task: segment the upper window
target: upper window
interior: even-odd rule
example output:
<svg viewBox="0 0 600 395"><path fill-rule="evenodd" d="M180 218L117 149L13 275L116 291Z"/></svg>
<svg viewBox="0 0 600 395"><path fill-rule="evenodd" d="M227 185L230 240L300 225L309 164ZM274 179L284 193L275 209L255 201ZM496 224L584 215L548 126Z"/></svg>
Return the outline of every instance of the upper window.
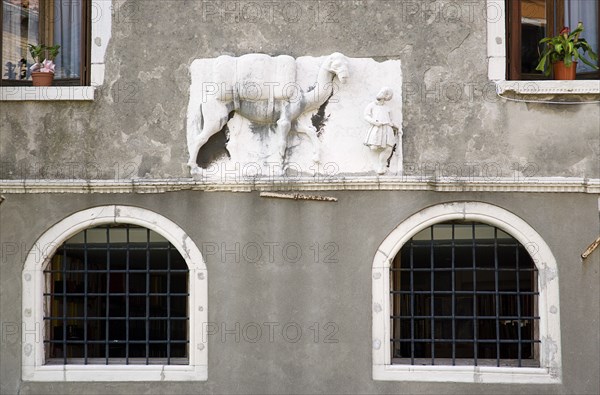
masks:
<svg viewBox="0 0 600 395"><path fill-rule="evenodd" d="M539 367L539 317L536 311L538 293L536 289L537 271L531 257L523 246L511 236L496 227L474 222L453 221L433 225L421 231L409 240L394 259L390 268L391 328L391 352L392 364L424 365L453 365Z"/></svg>
<svg viewBox="0 0 600 395"><path fill-rule="evenodd" d="M598 53L600 38L600 6L597 0L506 0L507 62L508 79L515 80L530 80L547 78L540 72L535 70L539 60L539 54L543 49L538 42L545 37L557 35L564 26L568 26L573 30L577 25L579 21L583 22L585 30L582 35L593 48L594 52ZM580 61L577 67L577 79L600 79L600 72L591 68Z"/></svg>
<svg viewBox="0 0 600 395"><path fill-rule="evenodd" d="M45 354L46 364L159 364L163 365L188 364L189 335L188 290L188 268L181 254L165 239L154 231L131 225L106 225L84 230L68 240L58 249L45 271Z"/></svg>
<svg viewBox="0 0 600 395"><path fill-rule="evenodd" d="M59 53L55 61L56 66L53 85L89 85L90 75L90 27L91 0L2 0L2 6L0 10L2 23L1 30L2 36L1 45L2 85L31 85L31 75L30 67L34 64L29 51L28 44L38 45L42 44L47 46L60 45Z"/></svg>

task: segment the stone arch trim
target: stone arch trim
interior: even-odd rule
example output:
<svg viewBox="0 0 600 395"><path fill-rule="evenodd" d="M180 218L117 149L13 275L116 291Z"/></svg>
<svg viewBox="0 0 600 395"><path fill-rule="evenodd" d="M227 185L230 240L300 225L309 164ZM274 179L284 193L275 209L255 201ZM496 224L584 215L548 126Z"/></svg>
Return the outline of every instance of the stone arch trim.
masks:
<svg viewBox="0 0 600 395"><path fill-rule="evenodd" d="M28 381L147 381L170 380L207 380L207 341L200 331L207 321L207 269L200 250L182 228L164 216L149 210L133 206L117 205L109 205L90 208L70 215L49 228L38 239L26 257L22 274L22 379ZM181 254L189 268L188 288L189 292L189 365L50 365L44 365L44 316L43 301L44 283L43 270L56 251L66 240L85 229L111 223L137 225L153 230L167 239Z"/></svg>
<svg viewBox="0 0 600 395"><path fill-rule="evenodd" d="M372 321L373 379L380 380L488 382L552 383L561 382L561 364L559 286L557 262L549 247L540 235L524 220L507 210L491 204L471 201L444 203L428 207L410 216L396 227L384 240L376 252L372 267ZM391 262L406 242L420 231L434 224L451 220L464 220L481 222L498 227L518 240L529 252L538 269L538 288L540 292L538 303L540 318L540 368L505 368L466 366L412 366L391 364L390 337L390 323L388 318L390 314L389 289L389 270Z"/></svg>

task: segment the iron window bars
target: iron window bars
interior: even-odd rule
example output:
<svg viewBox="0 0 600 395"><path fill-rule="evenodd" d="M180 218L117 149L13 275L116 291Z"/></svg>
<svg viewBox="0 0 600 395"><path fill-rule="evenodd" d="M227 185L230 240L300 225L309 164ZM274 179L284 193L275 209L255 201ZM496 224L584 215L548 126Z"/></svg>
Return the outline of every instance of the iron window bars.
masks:
<svg viewBox="0 0 600 395"><path fill-rule="evenodd" d="M512 237L496 227L478 223L453 221L434 225L420 232L404 245L390 267L391 329L391 354L393 364L428 365L533 366L539 366L539 351L537 269L525 247Z"/></svg>
<svg viewBox="0 0 600 395"><path fill-rule="evenodd" d="M131 225L107 225L84 230L64 243L57 251L44 272L45 276L44 310L46 364L188 364L188 323L188 267L182 256L166 239L149 229Z"/></svg>

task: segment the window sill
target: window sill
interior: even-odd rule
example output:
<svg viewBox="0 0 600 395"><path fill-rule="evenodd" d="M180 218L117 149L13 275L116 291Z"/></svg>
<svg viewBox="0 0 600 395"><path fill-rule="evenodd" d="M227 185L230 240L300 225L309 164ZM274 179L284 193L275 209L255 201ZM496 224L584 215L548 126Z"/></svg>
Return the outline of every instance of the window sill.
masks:
<svg viewBox="0 0 600 395"><path fill-rule="evenodd" d="M401 365L375 365L373 368L373 379L384 381L411 381L434 382L453 382L476 383L510 383L533 384L556 384L561 382L560 377L546 368L523 368L501 367L467 366L437 366Z"/></svg>
<svg viewBox="0 0 600 395"><path fill-rule="evenodd" d="M179 365L46 365L34 368L34 367L23 366L23 381L32 381L61 382L80 381L84 382L101 381L108 382L121 381L125 382L134 381L207 381L207 366Z"/></svg>
<svg viewBox="0 0 600 395"><path fill-rule="evenodd" d="M25 86L27 87L10 86L5 87L0 87L0 101L93 101L96 87L92 86L61 86L39 87Z"/></svg>
<svg viewBox="0 0 600 395"><path fill-rule="evenodd" d="M496 82L496 89L498 94L502 94L508 92L525 95L596 95L600 94L600 80L577 80L567 81L553 80L519 81L515 80L511 81L502 80Z"/></svg>

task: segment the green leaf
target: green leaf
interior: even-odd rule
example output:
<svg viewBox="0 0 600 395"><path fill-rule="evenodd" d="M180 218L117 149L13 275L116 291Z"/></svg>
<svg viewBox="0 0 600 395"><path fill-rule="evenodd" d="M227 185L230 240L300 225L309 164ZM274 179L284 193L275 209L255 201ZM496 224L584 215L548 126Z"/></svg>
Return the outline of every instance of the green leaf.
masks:
<svg viewBox="0 0 600 395"><path fill-rule="evenodd" d="M44 49L44 45L40 44L38 45L28 44L29 50L30 53L34 61L37 63L41 62L40 58L42 53Z"/></svg>
<svg viewBox="0 0 600 395"><path fill-rule="evenodd" d="M546 67L545 68L548 55L548 53L544 54L541 59L536 68L536 70L543 72L544 72L545 75L549 75L550 73L550 68L548 67Z"/></svg>
<svg viewBox="0 0 600 395"><path fill-rule="evenodd" d="M60 45L53 45L55 46L48 47L46 48L48 52L48 56L49 60L54 60L58 54L59 52Z"/></svg>
<svg viewBox="0 0 600 395"><path fill-rule="evenodd" d="M595 69L599 69L600 68L596 65L590 62L582 56L581 58L580 56L581 61L587 65Z"/></svg>
<svg viewBox="0 0 600 395"><path fill-rule="evenodd" d="M559 55L562 51L563 53L563 45L561 44L557 44L554 48L555 52L559 53Z"/></svg>

